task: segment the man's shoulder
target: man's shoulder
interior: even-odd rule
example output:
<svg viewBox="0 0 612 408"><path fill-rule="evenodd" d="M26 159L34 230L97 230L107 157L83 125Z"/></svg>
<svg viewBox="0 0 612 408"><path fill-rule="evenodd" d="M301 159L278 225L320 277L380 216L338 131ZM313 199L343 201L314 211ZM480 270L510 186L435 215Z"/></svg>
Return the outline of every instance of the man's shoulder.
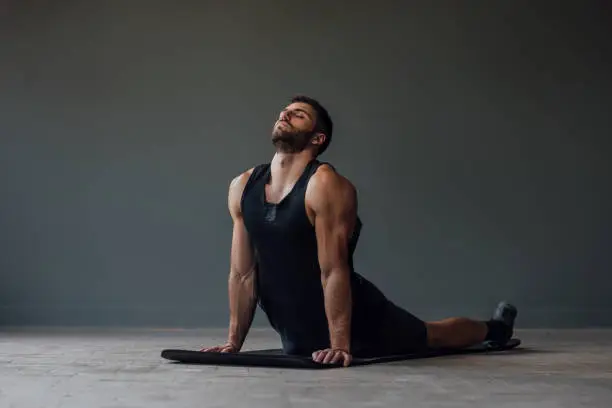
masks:
<svg viewBox="0 0 612 408"><path fill-rule="evenodd" d="M265 169L266 164L260 164L247 169L238 174L231 179L229 187L228 199L231 213L232 213L233 217L239 217L241 212L240 205L243 195L252 176L257 173L262 173L262 169Z"/></svg>
<svg viewBox="0 0 612 408"><path fill-rule="evenodd" d="M231 189L235 187L241 188L245 188L244 187L252 176L257 176L261 174L265 169L269 165L265 163L263 164L259 164L247 169L236 175L231 179L230 184Z"/></svg>
<svg viewBox="0 0 612 408"><path fill-rule="evenodd" d="M353 183L345 176L340 173L331 165L323 163L316 170L312 176L307 191L307 201L313 205L336 201L347 203L353 203L356 201L357 191Z"/></svg>
<svg viewBox="0 0 612 408"><path fill-rule="evenodd" d="M347 190L355 190L354 184L345 176L338 172L334 166L328 163L321 163L315 171L311 178L317 189L331 190L338 189Z"/></svg>

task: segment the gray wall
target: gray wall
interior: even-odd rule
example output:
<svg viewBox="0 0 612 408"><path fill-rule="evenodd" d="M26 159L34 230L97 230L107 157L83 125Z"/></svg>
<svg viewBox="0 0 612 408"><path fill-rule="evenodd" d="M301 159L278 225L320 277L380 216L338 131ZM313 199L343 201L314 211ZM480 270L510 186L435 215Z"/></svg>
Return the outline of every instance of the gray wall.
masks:
<svg viewBox="0 0 612 408"><path fill-rule="evenodd" d="M310 93L328 106L337 124L335 140L325 157L357 185L365 228L357 256L357 270L379 285L394 301L427 319L455 315L487 317L498 299L510 299L521 308L520 327L602 326L612 324L610 141L612 133L610 14L603 2L573 2L574 6L504 2L376 2L366 6L355 2L224 1L15 1L2 2L0 28L0 325L70 325L225 326L227 321L227 278L231 225L226 206L229 179L252 165L269 160L273 152L268 137L275 116L293 93ZM266 324L260 311L256 323Z"/></svg>

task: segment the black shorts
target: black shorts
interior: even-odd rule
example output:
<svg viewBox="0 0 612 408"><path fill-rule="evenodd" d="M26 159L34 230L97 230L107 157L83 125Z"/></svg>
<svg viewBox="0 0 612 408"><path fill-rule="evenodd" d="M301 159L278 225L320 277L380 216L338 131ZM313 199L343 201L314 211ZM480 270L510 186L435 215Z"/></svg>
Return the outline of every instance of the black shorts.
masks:
<svg viewBox="0 0 612 408"><path fill-rule="evenodd" d="M411 353L427 349L427 330L426 323L406 310L389 301L385 307L378 323L371 325L370 329L363 340L358 340L353 351L353 355L357 357L372 357Z"/></svg>

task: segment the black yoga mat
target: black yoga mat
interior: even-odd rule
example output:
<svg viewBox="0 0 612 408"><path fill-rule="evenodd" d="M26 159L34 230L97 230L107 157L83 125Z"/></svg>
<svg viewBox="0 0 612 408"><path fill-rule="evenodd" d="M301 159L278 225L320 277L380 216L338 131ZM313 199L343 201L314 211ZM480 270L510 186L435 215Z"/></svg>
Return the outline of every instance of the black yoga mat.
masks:
<svg viewBox="0 0 612 408"><path fill-rule="evenodd" d="M255 350L236 353L218 353L176 349L164 349L161 354L162 358L180 363L191 364L245 366L294 368L319 369L341 367L341 364L325 364L314 362L311 357L303 357L284 354L280 349ZM353 358L350 366L355 366L397 361L441 356L492 352L496 352L513 349L521 344L520 339L514 338L504 345L500 346L491 342L487 342L468 348L453 350L438 349L419 353L386 356L371 358Z"/></svg>

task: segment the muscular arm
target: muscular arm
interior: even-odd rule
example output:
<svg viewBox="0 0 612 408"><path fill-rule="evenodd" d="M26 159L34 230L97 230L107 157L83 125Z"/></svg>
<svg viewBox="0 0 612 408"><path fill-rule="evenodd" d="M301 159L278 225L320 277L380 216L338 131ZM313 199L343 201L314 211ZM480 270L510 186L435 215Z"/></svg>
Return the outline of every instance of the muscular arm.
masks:
<svg viewBox="0 0 612 408"><path fill-rule="evenodd" d="M324 292L325 308L329 327L331 348L340 349L350 352L350 343L352 300L349 263L349 241L356 221L357 207L356 191L350 182L331 170L321 169L317 173L308 200L314 215L314 222L318 246L318 255L321 272L321 280Z"/></svg>
<svg viewBox="0 0 612 408"><path fill-rule="evenodd" d="M255 288L255 260L250 240L244 224L240 207L240 202L245 183L249 176L248 172L236 178L231 182L228 198L228 204L233 223L230 263L230 269L228 281L228 288L230 315L228 342L234 345L237 349L241 348L252 323L257 299L257 294Z"/></svg>

